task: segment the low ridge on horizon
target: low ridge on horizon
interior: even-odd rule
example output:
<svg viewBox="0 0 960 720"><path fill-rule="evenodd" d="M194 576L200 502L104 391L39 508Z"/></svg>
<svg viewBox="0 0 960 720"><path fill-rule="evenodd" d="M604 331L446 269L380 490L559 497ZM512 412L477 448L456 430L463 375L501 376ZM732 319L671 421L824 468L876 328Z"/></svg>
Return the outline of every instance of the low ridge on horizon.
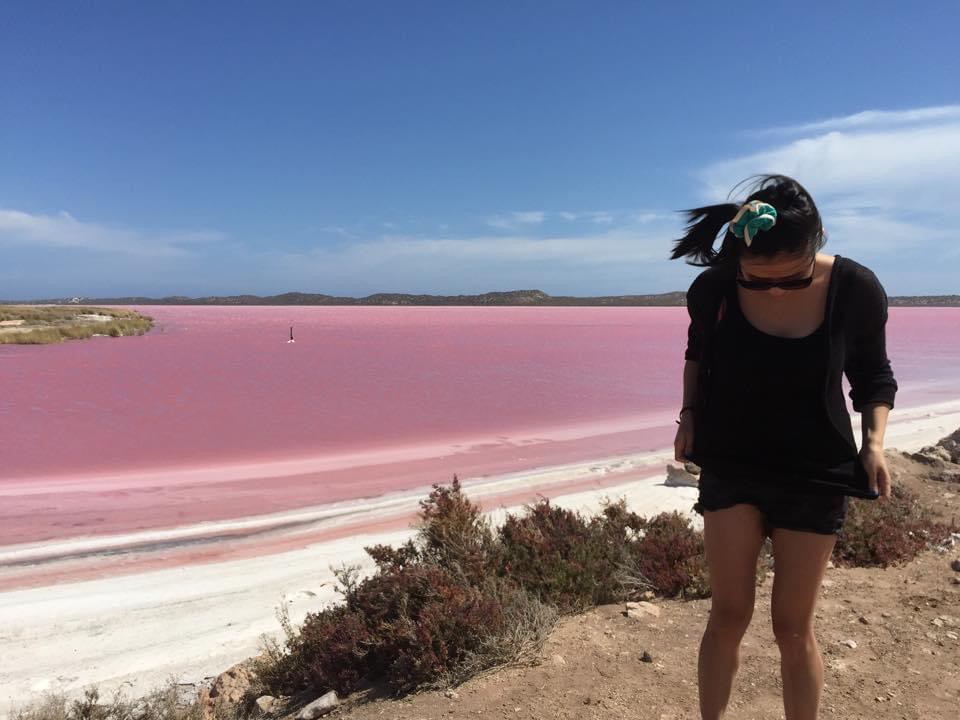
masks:
<svg viewBox="0 0 960 720"><path fill-rule="evenodd" d="M490 305L633 306L686 306L686 291L674 291L659 293L589 296L551 295L538 289L521 289L505 291L490 291L485 293L448 295L442 294L380 292L360 297L337 296L320 293L291 292L264 296L249 294L204 296L196 297L177 295L155 298L144 296L106 297L87 297L81 296L28 300L0 300L0 304L15 305L53 304L100 305L350 305L443 305L486 306ZM889 296L889 306L960 307L960 294L946 295Z"/></svg>

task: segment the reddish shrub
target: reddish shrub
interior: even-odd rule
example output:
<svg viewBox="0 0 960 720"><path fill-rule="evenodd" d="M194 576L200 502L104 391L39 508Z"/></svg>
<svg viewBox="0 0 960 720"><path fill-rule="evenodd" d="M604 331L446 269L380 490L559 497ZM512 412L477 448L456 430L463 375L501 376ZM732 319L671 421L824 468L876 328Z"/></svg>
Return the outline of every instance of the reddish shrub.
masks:
<svg viewBox="0 0 960 720"><path fill-rule="evenodd" d="M332 687L345 693L354 689L363 676L363 657L366 645L370 638L363 617L342 605L307 615L302 627L294 634L288 634L285 651L258 667L257 674L268 691L277 694L291 695L307 687L312 687L324 692Z"/></svg>
<svg viewBox="0 0 960 720"><path fill-rule="evenodd" d="M631 544L630 551L633 569L646 581L657 594L672 597L678 596L687 598L704 597L710 595L708 575L704 555L703 534L692 527L689 519L675 512L661 513L646 521L641 538Z"/></svg>
<svg viewBox="0 0 960 720"><path fill-rule="evenodd" d="M847 517L834 549L833 556L837 565L885 567L906 562L912 559L931 543L943 542L956 527L936 522L928 511L920 505L915 495L904 487L893 485L891 497L885 500L862 500L851 497Z"/></svg>
<svg viewBox="0 0 960 720"><path fill-rule="evenodd" d="M269 686L290 694L308 684L321 693L333 688L342 695L354 691L362 679L385 682L389 688L398 693L413 689L451 670L467 655L476 651L485 639L501 631L503 611L496 598L462 582L459 578L436 565L417 565L373 575L356 584L346 597L346 604L308 615L298 635L288 642L288 652L270 678L263 678Z"/></svg>
<svg viewBox="0 0 960 720"><path fill-rule="evenodd" d="M529 644L541 642L557 611L569 612L626 598L637 588L623 582L622 568L632 564L647 586L665 595L695 594L700 576L702 543L687 521L675 513L646 520L627 510L623 499L587 520L542 498L521 517L510 516L494 535L478 507L467 501L455 476L451 487L436 486L421 506L421 523L416 538L397 548L381 545L365 548L377 567L374 574L360 581L356 567L337 572L346 603L308 616L298 633L289 632L286 651L260 673L270 693L290 695L310 685L320 693L333 688L343 695L354 691L362 681L383 682L397 694L494 664L529 651Z"/></svg>
<svg viewBox="0 0 960 720"><path fill-rule="evenodd" d="M367 653L370 646L376 644L376 639L372 637L366 620L361 613L339 606L307 618L302 629L300 646L303 650L299 655L307 670L307 680L318 692L322 693L332 688L343 695L352 692L366 675Z"/></svg>
<svg viewBox="0 0 960 720"><path fill-rule="evenodd" d="M623 597L623 589L616 579L615 570L624 557L624 543L623 528L610 524L604 516L584 520L578 513L551 505L548 499L543 498L534 505L526 507L526 516L518 517L508 514L499 534L502 550L500 574L508 577L544 602L551 603L564 612L574 612L592 605L613 602Z"/></svg>
<svg viewBox="0 0 960 720"><path fill-rule="evenodd" d="M496 566L497 545L495 536L480 507L470 502L462 490L458 477L454 474L451 486L446 487L435 484L428 498L420 502L420 521L417 526L420 560L440 566L452 573L462 576L465 581L473 585L480 585Z"/></svg>
<svg viewBox="0 0 960 720"><path fill-rule="evenodd" d="M348 600L350 608L364 617L369 631L377 640L368 653L366 667L371 676L385 678L392 689L398 692L411 689L455 665L468 652L476 649L484 636L498 632L501 624L501 609L495 601L486 597L476 588L463 584L462 580L439 566L424 565L406 569L397 573L374 576L363 582Z"/></svg>

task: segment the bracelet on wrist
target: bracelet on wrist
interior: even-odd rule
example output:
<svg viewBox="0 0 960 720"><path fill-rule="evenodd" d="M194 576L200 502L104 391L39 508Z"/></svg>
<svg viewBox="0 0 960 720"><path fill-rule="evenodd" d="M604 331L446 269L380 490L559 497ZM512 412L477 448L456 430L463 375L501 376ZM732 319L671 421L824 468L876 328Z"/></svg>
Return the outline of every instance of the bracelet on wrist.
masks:
<svg viewBox="0 0 960 720"><path fill-rule="evenodd" d="M686 405L681 408L678 414L678 418L675 422L676 424L680 424L684 412L690 410L695 410L695 406L691 405Z"/></svg>

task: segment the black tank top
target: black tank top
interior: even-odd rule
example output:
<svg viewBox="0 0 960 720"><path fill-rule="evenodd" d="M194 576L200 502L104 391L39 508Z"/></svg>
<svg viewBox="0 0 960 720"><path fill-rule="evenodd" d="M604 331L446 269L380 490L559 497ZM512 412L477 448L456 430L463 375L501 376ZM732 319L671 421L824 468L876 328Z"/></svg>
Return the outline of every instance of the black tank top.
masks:
<svg viewBox="0 0 960 720"><path fill-rule="evenodd" d="M703 467L730 481L777 482L803 486L814 491L837 492L818 485L818 475L850 461L850 449L832 430L823 399L828 367L826 326L823 322L813 333L801 338L786 338L768 334L755 327L743 316L735 288L727 294L727 310L718 326L714 348L713 373L699 438L695 437ZM835 470L831 470L833 482L837 479Z"/></svg>

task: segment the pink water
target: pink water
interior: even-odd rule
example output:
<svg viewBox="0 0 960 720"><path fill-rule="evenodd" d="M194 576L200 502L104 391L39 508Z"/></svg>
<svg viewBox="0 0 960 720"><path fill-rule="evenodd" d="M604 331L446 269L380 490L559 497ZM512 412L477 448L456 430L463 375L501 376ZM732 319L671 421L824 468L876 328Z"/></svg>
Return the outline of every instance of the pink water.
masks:
<svg viewBox="0 0 960 720"><path fill-rule="evenodd" d="M0 346L0 360L5 386L0 407L4 440L17 450L5 456L0 478L123 468L147 468L374 448L417 442L443 443L490 435L510 436L544 427L662 411L676 405L677 363L682 361L680 309L472 308L430 307L149 307L138 308L156 318L158 328L142 337L92 339L47 346ZM287 343L290 324L294 326L296 343Z"/></svg>
<svg viewBox="0 0 960 720"><path fill-rule="evenodd" d="M136 306L156 319L156 328L143 337L101 338L44 346L0 345L0 496L0 544L182 524L198 520L241 516L446 482L455 471L463 477L671 446L687 326L685 308L267 307ZM901 389L898 407L960 398L960 308L891 308L887 346ZM303 471L272 478L259 468L223 473L223 465L290 460L304 461ZM286 342L293 324L296 343Z"/></svg>

